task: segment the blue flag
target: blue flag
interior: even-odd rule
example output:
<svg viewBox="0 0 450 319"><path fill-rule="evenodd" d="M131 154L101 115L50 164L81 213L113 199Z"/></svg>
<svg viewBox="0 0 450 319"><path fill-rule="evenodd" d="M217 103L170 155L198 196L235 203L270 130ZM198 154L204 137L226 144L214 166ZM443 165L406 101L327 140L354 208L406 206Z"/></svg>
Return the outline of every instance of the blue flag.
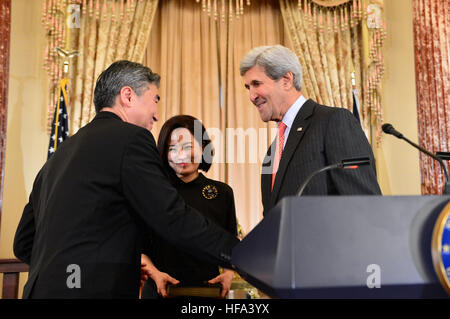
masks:
<svg viewBox="0 0 450 319"><path fill-rule="evenodd" d="M66 104L67 98L66 87L68 83L68 79L62 79L59 85L59 89L58 100L56 105L53 119L48 152L48 159L54 154L58 147L65 139L69 137L68 115L67 110Z"/></svg>

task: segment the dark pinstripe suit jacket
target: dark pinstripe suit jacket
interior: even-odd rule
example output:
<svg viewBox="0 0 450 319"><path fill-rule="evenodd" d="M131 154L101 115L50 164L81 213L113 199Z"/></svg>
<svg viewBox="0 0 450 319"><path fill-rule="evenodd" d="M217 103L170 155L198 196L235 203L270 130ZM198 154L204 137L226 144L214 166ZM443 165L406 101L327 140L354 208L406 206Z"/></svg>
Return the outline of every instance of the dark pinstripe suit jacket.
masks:
<svg viewBox="0 0 450 319"><path fill-rule="evenodd" d="M375 162L372 150L365 135L362 130L360 125L351 112L345 109L323 106L309 99L302 106L293 123L281 159L278 172L275 179L273 190L271 192L271 149L275 150L275 140L266 155L262 169L261 180L262 199L265 215L282 197L295 195L298 189L310 174L316 170L344 159L355 157L370 157L372 165L362 166L355 170L349 170L337 169L325 172L315 176L304 190L303 195L348 195L369 194L380 195L381 193L376 176Z"/></svg>

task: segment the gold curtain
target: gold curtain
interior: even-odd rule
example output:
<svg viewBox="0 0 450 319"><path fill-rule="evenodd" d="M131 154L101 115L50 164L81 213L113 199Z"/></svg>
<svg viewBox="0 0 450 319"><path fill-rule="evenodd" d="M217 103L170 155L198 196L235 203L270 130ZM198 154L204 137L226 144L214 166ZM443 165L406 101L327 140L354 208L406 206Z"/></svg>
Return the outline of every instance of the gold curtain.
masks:
<svg viewBox="0 0 450 319"><path fill-rule="evenodd" d="M88 123L95 115L95 108L93 104L93 92L98 75L115 60L125 59L138 62L142 62L147 45L154 14L158 5L158 0L46 0L43 5L42 12L42 22L47 31L48 43L45 53L45 61L44 66L50 77L50 104L48 110L48 119L50 124L56 100L56 85L63 76L67 76L71 79L68 90L69 98L69 107L70 135L74 133L81 127ZM55 48L64 49L68 52L78 51L78 55L70 61L71 66L67 75L63 75L63 59L55 52ZM72 4L80 5L80 19L72 29L67 26L66 21L71 13L66 13L66 9Z"/></svg>
<svg viewBox="0 0 450 319"><path fill-rule="evenodd" d="M218 26L214 20L207 18L193 1L171 0L172 1L161 1L160 8L156 14L148 45L144 63L161 75L160 88L161 99L158 105L159 120L153 127L152 131L156 140L162 126L167 119L178 114L188 114L202 120L203 124L210 130L220 129L222 125L223 112L220 99L219 58L217 35L218 31ZM208 174L211 178L223 180L223 165L213 164ZM215 160L221 156L221 135L211 134L215 144Z"/></svg>
<svg viewBox="0 0 450 319"><path fill-rule="evenodd" d="M134 1L124 0L102 1L89 0L82 9L80 33L78 43L79 52L71 88L71 108L69 116L70 120L71 134L89 122L95 115L95 108L93 104L93 93L96 79L103 70L116 60L125 59L141 63L146 49L154 14L155 14L159 0L146 0Z"/></svg>
<svg viewBox="0 0 450 319"><path fill-rule="evenodd" d="M249 100L249 94L240 75L239 67L242 57L252 48L257 46L281 44L287 46L288 45L279 5L276 1L261 0L247 8L244 15L239 18L228 22L228 29L227 34L221 33L221 43L228 43L228 48L223 50L226 54L226 60L222 60L224 72L226 120L225 128L234 128L227 135L227 155L230 159L226 166L226 181L234 189L239 220L246 231L250 230L262 219L262 207L260 179L262 161L269 145L275 137L276 133L274 122L267 124L262 122L258 112ZM245 147L239 140L238 136L242 136L239 129L246 133Z"/></svg>
<svg viewBox="0 0 450 319"><path fill-rule="evenodd" d="M161 127L167 119L176 114L190 114L202 120L207 127L220 127L221 115L218 71L218 56L217 27L215 22L204 15L192 1L173 0L161 2L159 10L156 14L144 61L151 69L161 75L160 90L161 100L159 104L159 121L154 125L153 132L156 137Z"/></svg>
<svg viewBox="0 0 450 319"><path fill-rule="evenodd" d="M145 63L161 75L159 119L152 131L156 138L165 120L177 114L189 114L201 119L213 140L215 151L214 161L208 177L228 183L233 189L235 197L237 216L246 233L259 222L262 216L260 177L262 155L273 137L267 131L268 126L261 121L257 111L251 103L239 72L240 60L247 51L256 46L285 43L283 26L278 4L275 0L258 1L258 5L246 6L244 15L238 18L212 19L193 0L172 0L161 2L150 36ZM246 142L238 140L239 131L247 134Z"/></svg>
<svg viewBox="0 0 450 319"><path fill-rule="evenodd" d="M332 7L337 6L351 1L353 0L310 0L313 2L319 5L324 6Z"/></svg>
<svg viewBox="0 0 450 319"><path fill-rule="evenodd" d="M351 94L352 52L350 30L349 28L342 30L335 31L326 26L320 32L306 19L307 14L302 10L298 10L297 1L280 0L280 5L284 20L289 31L289 37L296 53L303 67L304 86L303 90L305 95L324 105L351 108L353 103ZM322 17L320 19L327 19L327 17Z"/></svg>
<svg viewBox="0 0 450 319"><path fill-rule="evenodd" d="M371 134L371 123L377 127L377 138L381 137L379 129L382 123L381 102L381 80L384 70L381 48L385 37L381 14L382 0L356 0L342 1L328 0L280 0L281 11L291 43L303 67L304 79L303 91L305 96L309 97L322 104L338 107L344 107L353 110L353 92L361 105L360 112L362 126L369 139Z"/></svg>
<svg viewBox="0 0 450 319"><path fill-rule="evenodd" d="M43 67L49 77L49 104L47 107L47 131L49 135L51 131L51 124L54 111L58 96L59 82L63 76L63 61L56 51L56 48L64 49L70 47L70 39L68 39L68 34L73 33L66 27L65 20L65 16L67 1L63 0L43 0L41 21L46 33L47 39L47 44L44 53L44 62Z"/></svg>
<svg viewBox="0 0 450 319"><path fill-rule="evenodd" d="M450 47L450 2L438 0L413 0L413 9L414 47L415 54L416 74L419 144L433 153L440 151L449 151L450 125L450 63L449 59ZM422 194L441 194L445 181L443 172L438 162L420 152L421 180Z"/></svg>
<svg viewBox="0 0 450 319"><path fill-rule="evenodd" d="M351 112L353 107L352 82L352 71L355 75L354 86L358 93L362 92L361 77L361 34L358 30L357 24L346 21L347 27L341 27L340 15L351 16L350 12L344 13L350 8L347 6L332 10L324 10L319 13L316 12L315 7L306 7L299 10L297 1L280 0L280 5L283 16L294 51L298 56L303 67L303 74L304 80L303 89L304 95L324 105L348 108ZM365 129L369 128L364 111L361 115ZM311 11L318 17L313 20L307 11Z"/></svg>
<svg viewBox="0 0 450 319"><path fill-rule="evenodd" d="M306 69L304 92L306 96L322 100L329 101L329 105L351 107L353 103L352 98L355 94L363 129L371 142L373 134L378 146L382 136L381 127L383 120L381 99L382 93L382 78L384 74L384 62L382 49L386 35L385 25L383 16L384 0L280 0L283 11L284 20L292 45ZM243 1L237 0L222 1L218 0L202 0L202 8L207 11L209 16L216 19L235 18L245 14L247 6L260 4L258 2L247 0L245 6ZM349 84L349 74L351 74L352 85ZM317 56L318 51L323 56Z"/></svg>

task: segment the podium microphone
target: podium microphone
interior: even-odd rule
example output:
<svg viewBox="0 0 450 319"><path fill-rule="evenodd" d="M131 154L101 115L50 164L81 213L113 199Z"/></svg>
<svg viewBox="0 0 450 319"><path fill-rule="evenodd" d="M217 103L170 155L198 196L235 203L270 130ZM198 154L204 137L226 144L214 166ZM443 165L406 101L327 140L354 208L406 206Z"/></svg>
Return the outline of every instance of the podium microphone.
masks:
<svg viewBox="0 0 450 319"><path fill-rule="evenodd" d="M301 195L308 184L313 177L318 174L322 172L338 168L349 169L357 169L358 167L362 165L366 165L370 164L370 158L368 157L365 157L361 158L354 158L341 160L340 162L327 166L315 171L309 175L305 181L299 188L296 194L296 196L301 196Z"/></svg>
<svg viewBox="0 0 450 319"><path fill-rule="evenodd" d="M443 194L450 194L450 188L449 177L446 165L443 162L441 157L435 155L416 144L405 137L399 132L390 124L386 123L382 125L382 129L384 133L396 136L397 138L405 140L408 143L419 150L420 151L434 159L439 162L443 170L445 178L445 183L444 187Z"/></svg>

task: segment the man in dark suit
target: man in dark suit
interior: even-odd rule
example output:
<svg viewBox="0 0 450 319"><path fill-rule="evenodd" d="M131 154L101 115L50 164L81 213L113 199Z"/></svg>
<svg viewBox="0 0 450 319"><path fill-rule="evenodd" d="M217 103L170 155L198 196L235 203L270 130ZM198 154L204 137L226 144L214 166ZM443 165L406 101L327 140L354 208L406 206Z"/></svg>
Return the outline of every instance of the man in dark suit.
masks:
<svg viewBox="0 0 450 319"><path fill-rule="evenodd" d="M245 55L241 62L240 71L250 95L251 102L256 106L263 122L274 121L278 122L278 134L268 151L264 161L261 178L262 200L265 214L283 197L295 195L298 189L311 173L325 166L339 162L340 160L358 157L369 157L372 164L353 170L336 169L315 176L304 190L303 195L336 195L381 194L377 180L373 152L359 124L352 114L347 109L322 106L310 99L306 100L301 92L302 76L301 66L296 55L288 49L280 45L254 48Z"/></svg>
<svg viewBox="0 0 450 319"><path fill-rule="evenodd" d="M193 209L189 208L167 180L153 136L149 131L157 118L159 75L139 64L127 61L119 61L114 63L98 77L94 94L94 103L98 114L92 121L63 143L42 168L36 177L28 203L25 208L15 236L14 245L15 255L30 266L29 278L24 290L23 298L138 298L140 283L141 236L155 232L175 245L210 262L230 268L229 259L232 247L239 241Z"/></svg>

